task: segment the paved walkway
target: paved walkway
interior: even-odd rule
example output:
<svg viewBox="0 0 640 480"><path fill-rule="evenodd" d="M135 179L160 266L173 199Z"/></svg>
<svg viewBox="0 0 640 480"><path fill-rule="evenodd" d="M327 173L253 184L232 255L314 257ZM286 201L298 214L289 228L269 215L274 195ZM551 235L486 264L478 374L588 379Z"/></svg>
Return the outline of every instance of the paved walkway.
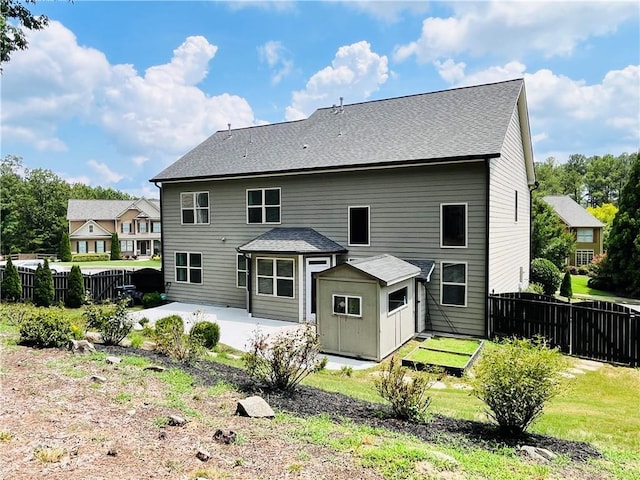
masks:
<svg viewBox="0 0 640 480"><path fill-rule="evenodd" d="M215 322L220 326L220 343L227 345L241 351L247 351L249 339L256 330L261 331L268 335L275 335L299 328L301 324L249 316L245 309L173 302L158 307L132 312L131 317L138 321L143 318L147 318L152 326L161 318L175 314L181 317L185 325L185 330L189 330L194 323L204 320ZM349 366L355 370L376 367L376 362L361 360L338 356L321 354L328 358L327 369L338 370L345 366Z"/></svg>

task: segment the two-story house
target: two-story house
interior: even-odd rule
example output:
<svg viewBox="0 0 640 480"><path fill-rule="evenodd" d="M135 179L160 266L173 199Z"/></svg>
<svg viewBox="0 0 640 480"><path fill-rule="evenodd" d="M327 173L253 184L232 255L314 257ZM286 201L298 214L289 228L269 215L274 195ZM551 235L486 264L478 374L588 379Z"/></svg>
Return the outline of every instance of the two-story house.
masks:
<svg viewBox="0 0 640 480"><path fill-rule="evenodd" d="M371 308L380 324L403 316L394 332L402 331L396 345L420 330L486 336L487 294L517 290L528 284L530 225L530 189L535 181L524 80L504 82L346 105L318 109L305 120L218 131L150 180L161 192L163 267L169 300L244 308L253 316L299 322L314 320L316 311L345 321L363 319L368 295L376 295L385 308ZM355 281L374 279L379 287L350 293ZM325 273L329 281L317 282ZM330 270L345 264L349 269Z"/></svg>
<svg viewBox="0 0 640 480"><path fill-rule="evenodd" d="M160 202L157 200L140 198L136 200L85 200L69 199L67 210L67 219L72 253L109 253L111 249L111 239L114 232L118 234L121 252L124 257L149 257L161 251L161 225Z"/></svg>
<svg viewBox="0 0 640 480"><path fill-rule="evenodd" d="M599 255L603 253L603 240L604 224L595 217L570 197L565 195L549 195L541 199L550 205L558 216L566 226L570 233L574 236L576 248L574 255L567 259L569 265L579 267L590 263L595 255Z"/></svg>

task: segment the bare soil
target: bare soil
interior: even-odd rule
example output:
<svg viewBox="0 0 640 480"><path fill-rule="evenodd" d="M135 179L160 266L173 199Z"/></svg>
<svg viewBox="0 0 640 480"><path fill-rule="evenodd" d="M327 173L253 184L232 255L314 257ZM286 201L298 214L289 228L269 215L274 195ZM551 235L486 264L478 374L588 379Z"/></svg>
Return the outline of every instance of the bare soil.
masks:
<svg viewBox="0 0 640 480"><path fill-rule="evenodd" d="M180 367L196 379L190 393L178 399L167 398L167 386L157 375L138 366L95 362L74 362L70 351L53 349L37 350L21 346L5 348L1 357L0 455L1 479L169 479L205 477L210 478L245 479L311 478L318 479L382 479L379 473L363 466L349 454L305 443L295 437L292 424L272 419L252 419L235 415L237 400L257 392L262 395L276 412L283 411L302 417L324 413L337 420L348 419L354 422L412 434L429 442L461 444L489 449L527 444L546 448L580 462L601 455L588 444L535 435L518 438L504 438L490 425L434 415L429 422L421 425L389 418L383 405L369 403L303 386L292 396L256 390L243 370L212 362L186 367L154 352L118 347L97 347L109 355L139 355L167 368ZM216 429L231 430L237 433L238 442L226 445L213 440ZM207 390L222 380L236 388L213 396ZM170 415L181 415L189 420L185 426L169 426L166 421ZM211 459L202 462L196 456L199 449L209 452ZM53 462L42 461L44 454L59 455ZM92 380L92 376L104 377L104 382Z"/></svg>

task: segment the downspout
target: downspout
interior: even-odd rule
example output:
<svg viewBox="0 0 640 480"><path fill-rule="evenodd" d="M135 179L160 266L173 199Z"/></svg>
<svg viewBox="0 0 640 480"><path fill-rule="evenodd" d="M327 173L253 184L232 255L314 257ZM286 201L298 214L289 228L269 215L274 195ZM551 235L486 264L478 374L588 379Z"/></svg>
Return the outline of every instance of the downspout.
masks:
<svg viewBox="0 0 640 480"><path fill-rule="evenodd" d="M486 234L485 253L484 290L485 288L484 297L484 311L485 331L487 338L490 338L489 325L489 301L488 297L489 293L489 287L490 243L490 163L491 159L487 158L485 161L485 174L486 178L485 193L485 230Z"/></svg>

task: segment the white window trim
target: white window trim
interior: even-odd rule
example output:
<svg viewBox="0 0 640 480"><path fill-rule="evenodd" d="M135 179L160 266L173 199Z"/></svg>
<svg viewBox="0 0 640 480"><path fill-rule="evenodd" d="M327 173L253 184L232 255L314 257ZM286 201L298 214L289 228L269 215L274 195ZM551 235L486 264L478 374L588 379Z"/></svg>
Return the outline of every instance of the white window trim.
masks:
<svg viewBox="0 0 640 480"><path fill-rule="evenodd" d="M468 248L468 214L469 210L467 202L453 202L449 203L440 203L440 248L449 249L464 249ZM444 245L443 241L444 239L444 222L443 207L448 206L459 206L464 204L465 208L465 244L460 246L452 246Z"/></svg>
<svg viewBox="0 0 640 480"><path fill-rule="evenodd" d="M387 293L387 302L388 316L389 316L398 312L404 309L408 308L409 302L409 289L408 284L404 286L394 290ZM406 295L405 300L406 302L402 305L398 307L393 310L389 310L389 295L390 295L395 292L406 289Z"/></svg>
<svg viewBox="0 0 640 480"><path fill-rule="evenodd" d="M201 252L179 251L175 251L173 256L174 266L174 278L176 282L181 284L200 285L204 285L204 278L203 255ZM201 263L201 267L190 267L190 255L195 254L200 255ZM201 283L191 282L191 269L199 269L201 273L200 277ZM176 260L176 256L179 254L187 254L187 266L178 266ZM178 268L185 268L187 271L187 281L182 281L178 280L177 272Z"/></svg>
<svg viewBox="0 0 640 480"><path fill-rule="evenodd" d="M440 303L442 306L463 308L467 307L468 293L468 278L469 274L468 269L468 262L452 261L447 261L445 260L440 262ZM448 304L444 303L443 298L443 291L445 285L460 286L465 286L464 299L464 305L452 304ZM465 265L465 279L464 283L450 282L444 282L443 278L444 268L444 264L461 265L459 264Z"/></svg>
<svg viewBox="0 0 640 480"><path fill-rule="evenodd" d="M87 240L80 240L77 245L78 253L80 254L84 254L89 253L89 244ZM81 245L85 246L84 247L84 253L82 250Z"/></svg>
<svg viewBox="0 0 640 480"><path fill-rule="evenodd" d="M152 221L151 224L150 233L161 233L161 222L159 221ZM157 230L154 228L157 224L158 225L158 229Z"/></svg>
<svg viewBox="0 0 640 480"><path fill-rule="evenodd" d="M245 192L246 216L246 225L259 225L263 224L270 225L278 225L282 223L282 191L281 187L266 187L262 188L247 188ZM279 205L265 205L265 192L268 190L279 190ZM275 207L279 207L279 222L266 222L266 207L272 208ZM263 221L259 223L257 222L249 223L249 208L257 209L259 207L261 208L262 218ZM248 196L250 191L261 191L261 206L256 205L250 206Z"/></svg>
<svg viewBox="0 0 640 480"><path fill-rule="evenodd" d="M96 240L95 243L95 247L96 253L105 253L106 251L106 241L104 240ZM102 250L101 252L97 245L101 245L102 246Z"/></svg>
<svg viewBox="0 0 640 480"><path fill-rule="evenodd" d="M256 281L255 290L255 294L259 296L272 297L287 299L296 299L295 290L295 269L296 267L294 258L272 257L256 257L255 275ZM277 294L277 279L291 280L293 284L293 296L283 296ZM293 275L290 277L277 276L277 260L293 262ZM258 281L260 277L269 278L273 278L273 294L259 293L259 283ZM259 275L258 264L259 260L272 260L272 276Z"/></svg>
<svg viewBox="0 0 640 480"><path fill-rule="evenodd" d="M243 286L238 284L238 274L242 272L243 273L245 274L245 283L247 280L246 281L247 273L247 267L248 263L246 263L251 261L251 259L246 257L244 256L246 255L237 252L235 260L236 261L235 265L236 269L236 287L238 288L247 289L247 285L246 284ZM244 257L245 259L245 270L240 270L238 264L238 258L240 257Z"/></svg>
<svg viewBox="0 0 640 480"><path fill-rule="evenodd" d="M371 223L370 219L371 213L371 209L370 205L355 205L353 206L348 206L348 220L347 218L348 234L347 240L348 242L348 246L361 247L366 247L370 246L371 242ZM367 208L367 236L368 242L365 244L357 244L351 243L351 210L358 208Z"/></svg>
<svg viewBox="0 0 640 480"><path fill-rule="evenodd" d="M580 267L581 266L587 265L592 262L580 263L579 263L578 259L579 255L591 255L592 260L595 255L595 251L592 249L577 249L575 255L575 260L576 266Z"/></svg>
<svg viewBox="0 0 640 480"><path fill-rule="evenodd" d="M180 207L180 213L181 225L209 225L211 221L211 211L210 207L211 201L211 195L209 191L186 191L179 193ZM189 209L183 208L182 203L182 194L191 194L193 198L193 208ZM196 198L198 194L203 194L206 193L208 201L206 207L197 207L196 202ZM183 210L192 210L194 217L194 223L184 223L183 216ZM204 210L206 209L208 214L207 216L208 220L207 222L198 222L197 210Z"/></svg>
<svg viewBox="0 0 640 480"><path fill-rule="evenodd" d="M335 316L343 316L357 318L362 318L362 298L361 296L342 294L332 294L332 314ZM360 308L360 313L356 315L357 314L351 314L347 313L348 311L348 299L358 299ZM335 297L345 297L345 313L337 312L336 313L334 309L335 305Z"/></svg>

